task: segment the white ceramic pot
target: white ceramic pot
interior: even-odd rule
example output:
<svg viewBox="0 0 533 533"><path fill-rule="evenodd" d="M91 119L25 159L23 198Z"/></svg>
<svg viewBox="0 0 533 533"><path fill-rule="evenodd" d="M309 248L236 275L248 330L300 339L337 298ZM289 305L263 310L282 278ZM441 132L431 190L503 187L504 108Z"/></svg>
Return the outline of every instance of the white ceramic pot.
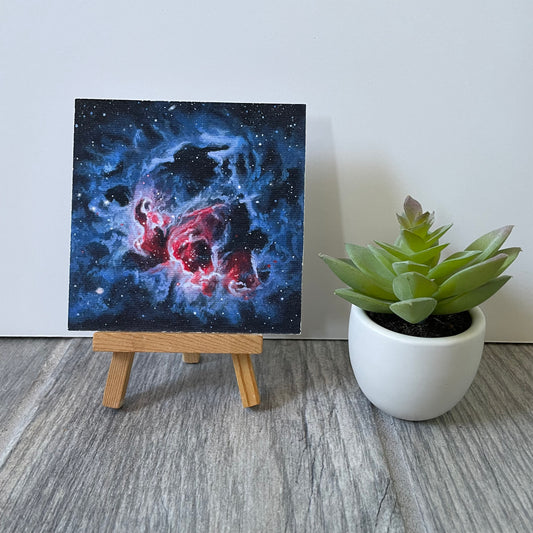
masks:
<svg viewBox="0 0 533 533"><path fill-rule="evenodd" d="M362 309L352 305L349 326L349 348L351 364L358 383L363 393L375 406L394 417L415 421L431 419L445 413L457 404L468 390L475 376L482 356L485 334L485 316L479 308L471 309L472 325L468 330L458 335L439 338L419 338L393 332L373 322Z"/></svg>

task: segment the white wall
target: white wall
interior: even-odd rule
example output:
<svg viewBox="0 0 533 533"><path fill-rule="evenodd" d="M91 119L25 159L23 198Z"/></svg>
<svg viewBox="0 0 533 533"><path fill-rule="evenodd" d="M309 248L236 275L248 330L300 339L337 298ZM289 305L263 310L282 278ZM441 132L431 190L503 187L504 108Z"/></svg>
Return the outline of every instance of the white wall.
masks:
<svg viewBox="0 0 533 533"><path fill-rule="evenodd" d="M395 215L408 192L420 200L425 208L437 211L437 223L456 223L449 235L460 249L481 234L504 224L517 224L508 245L522 246L525 251L509 271L515 278L484 307L489 320L488 339L503 341L533 341L533 261L532 257L533 139L533 4L527 0L431 1L284 1L253 2L237 0L195 2L112 0L50 0L46 2L5 0L0 6L0 148L3 195L0 212L2 235L0 335L66 335L73 110L75 97L307 103L308 120L306 216L303 337L345 338L348 304L331 294L338 283L316 256L319 251L342 256L344 240L364 244L372 240L394 238L396 231Z"/></svg>

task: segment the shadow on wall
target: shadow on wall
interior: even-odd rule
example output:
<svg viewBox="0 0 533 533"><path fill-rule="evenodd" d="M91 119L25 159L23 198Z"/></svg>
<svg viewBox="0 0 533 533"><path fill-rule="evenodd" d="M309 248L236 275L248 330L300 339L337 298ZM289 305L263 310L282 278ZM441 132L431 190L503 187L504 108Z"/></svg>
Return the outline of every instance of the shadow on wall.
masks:
<svg viewBox="0 0 533 533"><path fill-rule="evenodd" d="M349 304L333 295L334 289L340 286L338 280L327 268L318 256L319 251L341 257L345 256L344 245L346 241L364 245L375 239L395 239L396 223L395 213L401 212L404 197L407 193L400 190L392 173L382 158L373 155L358 160L340 161L336 154L331 121L327 118L307 118L307 150L308 157L306 165L306 190L302 316L302 333L304 338L346 338Z"/></svg>
<svg viewBox="0 0 533 533"><path fill-rule="evenodd" d="M346 175L351 176L340 185L343 202L340 207L343 219L343 243L347 242L365 245L375 240L394 240L398 234L396 214L402 212L403 202L407 192L403 191L384 157L377 154L370 154L347 162ZM340 252L344 254L344 249Z"/></svg>
<svg viewBox="0 0 533 533"><path fill-rule="evenodd" d="M508 274L512 276L511 280L494 296L481 305L487 320L486 342L529 342L529 331L525 331L520 327L521 323L533 323L533 310L529 304L528 294L524 290L524 285L521 280L521 275L528 275L525 271L520 272L521 265L517 264L523 257L522 253L515 263L509 269ZM516 321L514 317L520 317Z"/></svg>
<svg viewBox="0 0 533 533"><path fill-rule="evenodd" d="M329 270L318 256L319 251L338 257L346 257L344 242L366 245L378 239L392 243L398 234L397 213L401 213L405 197L409 194L422 201L424 207L430 210L436 209L433 203L425 201L424 195L428 195L428 189L413 188L412 183L401 179L387 163L387 158L378 153L358 153L354 156L342 156L334 139L330 119L308 119L308 154L306 174L306 205L304 251L302 337L307 338L346 339L350 304L333 294L334 289L344 286ZM524 314L531 323L533 312L527 304L530 299L522 281L528 274L523 254L509 271L513 278L499 293L482 305L487 317L487 341L526 342L528 333L523 330ZM521 246L517 235L513 235L508 246ZM436 226L449 222L437 212ZM455 242L450 235L450 251L443 252L443 259L451 253ZM517 312L521 315L519 320L515 319Z"/></svg>
<svg viewBox="0 0 533 533"><path fill-rule="evenodd" d="M436 219L434 229L450 222L454 224L455 236L453 230L442 239L441 243L449 242L450 246L442 253L441 260L461 250L485 231L495 229L496 225L490 225L476 234L469 233L457 234L469 228L461 220L460 212L455 216L441 216L441 210L436 207L439 199L431 185L425 187L415 186L411 182L400 179L393 169L387 166L385 158L377 156L350 160L344 171L339 172L339 176L353 176L353 179L341 181L337 187L340 192L343 236L344 241L365 245L377 239L392 243L398 235L399 229L395 214L402 212L404 199L409 194L422 201L424 209L436 212ZM525 292L524 276L528 276L523 252L507 273L513 278L494 296L481 305L487 319L486 342L525 342L527 338L519 324L533 323L533 308L528 304L530 300ZM328 312L336 316L338 321L347 320L347 306L336 301L331 306ZM323 282L334 288L343 286L333 275L323 278ZM524 240L520 240L516 231L504 246L520 246ZM346 256L344 249L335 249L325 241L324 246L333 251L330 255ZM514 318L517 314L521 315L518 321Z"/></svg>
<svg viewBox="0 0 533 533"><path fill-rule="evenodd" d="M324 278L329 276L317 254L325 249L341 250L343 246L342 223L338 174L334 145L331 119L325 118L307 117L306 176L304 239L304 258L302 304L302 333L305 338L328 337L328 301L333 298L331 285L324 282Z"/></svg>

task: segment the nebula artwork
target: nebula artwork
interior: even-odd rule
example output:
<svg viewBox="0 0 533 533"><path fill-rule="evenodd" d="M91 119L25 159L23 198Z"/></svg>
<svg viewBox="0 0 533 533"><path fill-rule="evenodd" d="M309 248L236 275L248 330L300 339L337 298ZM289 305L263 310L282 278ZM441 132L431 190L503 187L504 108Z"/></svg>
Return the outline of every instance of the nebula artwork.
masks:
<svg viewBox="0 0 533 533"><path fill-rule="evenodd" d="M305 139L305 104L252 104L78 99L75 104L73 181L68 330L264 333L300 333L304 197Z"/></svg>

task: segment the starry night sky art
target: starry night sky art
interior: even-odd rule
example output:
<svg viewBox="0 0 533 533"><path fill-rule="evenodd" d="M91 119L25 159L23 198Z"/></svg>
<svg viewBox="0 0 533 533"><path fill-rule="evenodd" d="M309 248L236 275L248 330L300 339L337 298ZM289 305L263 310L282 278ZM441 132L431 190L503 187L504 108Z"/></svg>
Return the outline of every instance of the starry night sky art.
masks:
<svg viewBox="0 0 533 533"><path fill-rule="evenodd" d="M78 99L75 104L74 151L68 330L211 332L240 333L300 333L303 238L305 139L305 106L300 104L239 104Z"/></svg>

